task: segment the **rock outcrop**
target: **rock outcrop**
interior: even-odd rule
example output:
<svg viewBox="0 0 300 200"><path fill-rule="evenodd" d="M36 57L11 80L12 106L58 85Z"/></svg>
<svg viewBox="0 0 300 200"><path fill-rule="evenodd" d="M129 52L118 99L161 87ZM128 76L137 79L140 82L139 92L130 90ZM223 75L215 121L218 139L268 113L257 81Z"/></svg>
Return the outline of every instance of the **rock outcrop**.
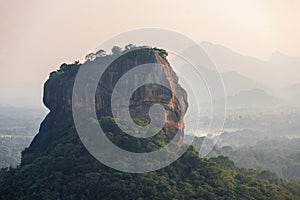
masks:
<svg viewBox="0 0 300 200"><path fill-rule="evenodd" d="M63 64L57 72L53 72L47 81L44 86L44 103L50 110L49 114L41 125L40 131L32 143L30 148L34 149L36 145L41 144L41 142L35 142L42 139L45 141L52 136L46 136L48 129L56 129L64 124L66 119L70 117L72 112L72 95L74 82L79 66L84 67L85 64L101 64L113 61L105 71L99 82L97 90L95 94L96 109L98 118L105 116L112 116L111 105L111 96L115 86L119 79L130 70L140 65L152 63L160 64L163 73L159 73L155 79L162 79L162 75L166 79L170 89L156 85L146 85L137 89L130 100L130 111L132 118L142 118L149 121L149 108L154 104L160 104L166 109L165 120L165 125L163 129L166 135L166 142L172 139L177 132L181 132L177 143L180 147L184 134L184 115L187 109L187 95L184 89L182 89L178 83L178 78L167 60L156 51L150 48L143 49L137 49L123 54L116 59L116 55L110 55L98 58L92 61L87 61L83 66L77 63L70 65ZM86 99L83 98L74 106L79 109L83 108L88 111L93 110ZM148 74L146 73L144 78L147 79ZM134 83L135 80L129 80ZM81 87L87 87L85 84ZM122 87L126 88L126 84Z"/></svg>

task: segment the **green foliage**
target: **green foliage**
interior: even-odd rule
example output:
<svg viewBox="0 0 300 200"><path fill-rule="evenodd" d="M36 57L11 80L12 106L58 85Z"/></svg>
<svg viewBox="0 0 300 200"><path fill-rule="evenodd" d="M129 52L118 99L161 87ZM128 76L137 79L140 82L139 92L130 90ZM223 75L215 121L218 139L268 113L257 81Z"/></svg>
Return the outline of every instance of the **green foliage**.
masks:
<svg viewBox="0 0 300 200"><path fill-rule="evenodd" d="M114 46L111 50L112 54L108 54L103 50L101 49L94 53L89 53L85 56L85 60L88 61L93 62L95 59L108 57L111 56L117 56L124 55L129 52L135 50L145 50L145 52L158 54L159 55L165 60L168 55L168 54L166 50L157 48L157 47L152 48L148 46L136 46L132 44L129 44L124 47L124 51L121 47L117 46ZM69 64L63 63L58 70L54 71L50 73L49 78L54 78L64 74L74 73L75 72L76 73L81 64L80 65L79 61L75 61L73 64Z"/></svg>
<svg viewBox="0 0 300 200"><path fill-rule="evenodd" d="M21 166L16 169L4 170L0 171L0 199L123 199L244 199L295 199L299 192L294 186L299 183L290 182L286 183L277 179L273 180L268 173L261 174L257 171L238 170L227 157L221 157L210 160L199 158L198 153L192 147L179 159L167 167L154 172L135 174L126 173L114 170L105 166L93 158L86 150L80 141L72 122L66 119L72 116L65 116L66 124L62 127L51 130L45 135L51 135L46 140L47 144L37 148L31 147L24 152ZM122 147L137 151L155 142L151 140L138 144L136 140L132 140L126 135L119 132L113 119L109 117L103 117L99 122L111 140ZM87 119L87 123L98 123L98 120ZM163 133L155 140L164 141ZM160 144L148 150L154 150L165 143ZM136 122L144 124L144 120L136 120ZM45 139L40 138L40 142Z"/></svg>
<svg viewBox="0 0 300 200"><path fill-rule="evenodd" d="M234 162L228 159L228 157L222 156L222 155L216 158L215 157L210 159L211 161L215 162L221 166L225 168L231 169L235 169L235 167Z"/></svg>
<svg viewBox="0 0 300 200"><path fill-rule="evenodd" d="M154 53L158 53L162 58L167 59L165 58L169 55L168 54L166 50L154 47L155 48L151 48L151 49Z"/></svg>
<svg viewBox="0 0 300 200"><path fill-rule="evenodd" d="M31 142L32 138L30 137L17 137L13 136L7 137L1 137L1 134L0 136L0 168L10 167L16 167L20 162L21 158L21 154L20 152Z"/></svg>
<svg viewBox="0 0 300 200"><path fill-rule="evenodd" d="M118 46L114 46L111 50L113 55L121 55L122 53L122 48Z"/></svg>
<svg viewBox="0 0 300 200"><path fill-rule="evenodd" d="M234 149L228 146L220 147L218 148L218 152L223 155L228 156L238 167L258 169L264 169L269 170L277 174L281 178L287 178L291 179L295 178L300 177L300 139L289 139L282 137L273 137L273 139L267 139L259 141L255 145L251 146L242 146L234 148Z"/></svg>
<svg viewBox="0 0 300 200"><path fill-rule="evenodd" d="M63 63L58 70L54 71L50 73L49 78L54 78L64 74L75 73L77 72L81 64L80 65L79 61L74 61L74 63L73 64L69 64Z"/></svg>
<svg viewBox="0 0 300 200"><path fill-rule="evenodd" d="M106 136L115 144L119 147L121 147L126 150L134 152L148 152L156 150L166 145L165 142L165 135L163 131L159 130L156 132L158 132L155 136L143 139L143 138L132 137L126 133L122 132L117 125L115 121L112 117L102 117L99 121L104 132L106 132ZM121 121L119 121L123 126L126 130L132 130L133 128L132 129L133 124L129 122ZM144 126L148 124L147 120L143 119L135 119L134 122L135 123L140 126Z"/></svg>
<svg viewBox="0 0 300 200"><path fill-rule="evenodd" d="M32 108L27 108L1 107L0 118L0 168L9 167L16 167L20 163L21 159L21 151L30 144L33 138L35 133L38 131L39 125L41 121L44 117L45 113L43 110Z"/></svg>

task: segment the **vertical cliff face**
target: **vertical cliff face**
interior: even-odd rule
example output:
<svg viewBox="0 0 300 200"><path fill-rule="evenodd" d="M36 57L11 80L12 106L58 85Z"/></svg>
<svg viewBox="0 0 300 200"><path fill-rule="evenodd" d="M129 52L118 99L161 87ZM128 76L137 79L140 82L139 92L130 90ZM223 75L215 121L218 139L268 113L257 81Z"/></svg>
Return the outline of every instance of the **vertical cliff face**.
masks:
<svg viewBox="0 0 300 200"><path fill-rule="evenodd" d="M154 84L144 86L137 89L133 94L130 100L130 113L132 118L141 118L149 121L149 108L154 104L160 104L166 109L165 118L165 123L163 130L166 136L166 143L170 140L179 132L180 136L178 142L179 147L184 135L184 116L187 109L187 95L185 91L178 83L178 78L170 65L166 59L162 57L159 53L148 48L134 50L123 54L116 59L113 55L98 58L93 61L86 61L95 64L113 61L107 68L100 79L95 96L96 108L97 115L99 119L105 116L112 116L111 103L112 93L119 79L130 70L140 65L152 63L158 64L162 67L161 72L154 76L147 73L143 75L145 79L154 79L158 80L164 77L170 89ZM41 125L40 131L32 143L28 151L35 148L41 148L41 140L44 145L48 145L46 141L53 137L49 135L49 130L54 129L59 129L59 127L63 127L66 120L71 121L72 114L72 96L74 81L80 64L66 65L65 63L58 72L53 72L47 81L44 86L44 103L50 110L49 114ZM79 109L83 108L87 111L93 111L92 105L88 105L87 96L76 103L75 108ZM135 84L135 79L128 80L128 84ZM126 84L122 87L126 89ZM85 84L81 87L87 87Z"/></svg>

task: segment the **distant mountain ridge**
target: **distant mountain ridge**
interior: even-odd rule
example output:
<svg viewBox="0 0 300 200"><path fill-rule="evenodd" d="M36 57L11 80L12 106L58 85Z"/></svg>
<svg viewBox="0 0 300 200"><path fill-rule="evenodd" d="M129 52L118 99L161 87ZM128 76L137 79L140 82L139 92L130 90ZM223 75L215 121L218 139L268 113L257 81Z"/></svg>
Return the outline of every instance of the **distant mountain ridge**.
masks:
<svg viewBox="0 0 300 200"><path fill-rule="evenodd" d="M221 73L221 77L223 78L225 88L227 97L228 96L232 96L237 94L242 91L246 90L257 89L257 88L266 90L267 91L271 89L267 87L258 82L240 74L238 72L232 71L228 71L230 72L225 72Z"/></svg>
<svg viewBox="0 0 300 200"><path fill-rule="evenodd" d="M253 90L248 90L242 91L237 94L233 96L229 96L227 100L228 104L231 105L246 105L251 106L249 105L256 106L270 106L278 104L282 103L281 102L280 100L268 94L263 90L259 89L251 89Z"/></svg>
<svg viewBox="0 0 300 200"><path fill-rule="evenodd" d="M249 56L245 56L231 50L224 46L220 45L213 44L209 42L202 42L201 45L209 54L210 56L217 65L222 72L234 71L240 74L250 78L265 85L270 86L275 88L286 87L293 84L300 82L300 78L298 74L300 74L300 58L288 56L278 52L273 53L269 60L265 61Z"/></svg>
<svg viewBox="0 0 300 200"><path fill-rule="evenodd" d="M245 90L240 91L240 92L235 95L229 96L227 96L227 106L230 107L269 107L276 106L284 104L284 101L270 95L266 92L263 90L256 88L255 89ZM213 103L217 106L223 101L217 100Z"/></svg>

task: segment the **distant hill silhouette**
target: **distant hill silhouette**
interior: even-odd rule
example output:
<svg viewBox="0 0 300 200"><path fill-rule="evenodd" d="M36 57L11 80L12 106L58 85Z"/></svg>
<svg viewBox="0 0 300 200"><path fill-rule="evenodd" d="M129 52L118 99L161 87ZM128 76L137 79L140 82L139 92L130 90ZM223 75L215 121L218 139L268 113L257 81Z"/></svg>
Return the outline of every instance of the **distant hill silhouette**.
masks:
<svg viewBox="0 0 300 200"><path fill-rule="evenodd" d="M209 42L202 42L201 46L206 50L222 72L235 71L242 75L250 78L258 82L270 87L277 88L294 84L300 82L300 76L299 78L300 70L300 57L293 57L285 55L277 51L278 52L273 53L269 60L264 61L250 56L246 56L233 51L225 47L225 46L213 44Z"/></svg>
<svg viewBox="0 0 300 200"><path fill-rule="evenodd" d="M223 77L224 84L226 91L226 95L228 96L232 96L242 91L247 90L258 89L256 88L268 90L269 88L253 80L238 73L233 71L228 71L230 72L225 72L221 73L222 79Z"/></svg>
<svg viewBox="0 0 300 200"><path fill-rule="evenodd" d="M283 103L283 101L266 93L264 90L258 89L252 89L250 90L245 90L240 92L235 95L227 97L227 104L228 106L237 107L241 107L239 106L246 107L263 107L274 106L279 105ZM217 99L216 104L218 104L218 100Z"/></svg>

